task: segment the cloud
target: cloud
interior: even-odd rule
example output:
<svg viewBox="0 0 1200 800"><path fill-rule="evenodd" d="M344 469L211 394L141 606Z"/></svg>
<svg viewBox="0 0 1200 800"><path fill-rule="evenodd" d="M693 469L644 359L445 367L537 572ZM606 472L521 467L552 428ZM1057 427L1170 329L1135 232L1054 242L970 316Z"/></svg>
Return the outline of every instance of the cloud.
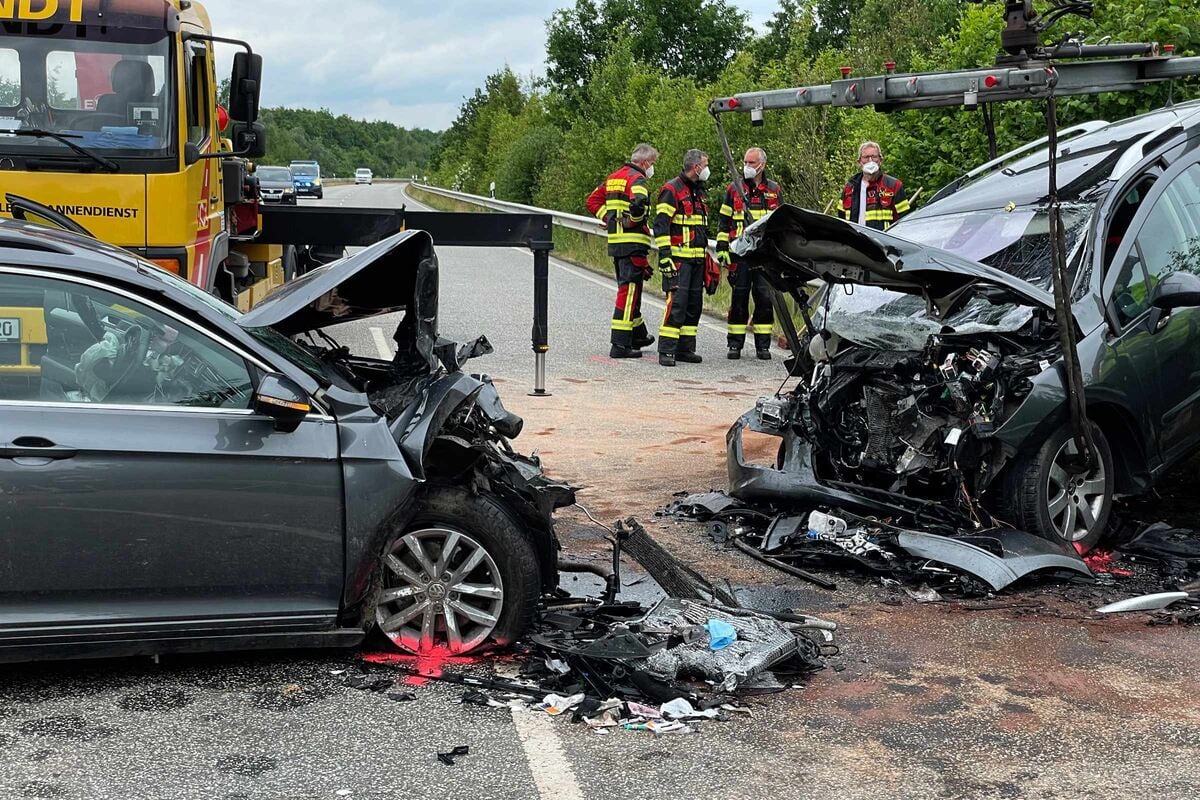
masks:
<svg viewBox="0 0 1200 800"><path fill-rule="evenodd" d="M444 129L453 121L460 103L490 74L508 65L519 75L542 75L545 70L545 21L556 8L573 4L565 0L442 0L432 3L392 0L201 0L211 17L216 35L247 40L264 58L262 101L265 106L322 107L357 118L384 119L409 127ZM744 0L737 5L749 11L756 23L767 19L776 5L776 0ZM219 74L228 75L234 48L220 44Z"/></svg>

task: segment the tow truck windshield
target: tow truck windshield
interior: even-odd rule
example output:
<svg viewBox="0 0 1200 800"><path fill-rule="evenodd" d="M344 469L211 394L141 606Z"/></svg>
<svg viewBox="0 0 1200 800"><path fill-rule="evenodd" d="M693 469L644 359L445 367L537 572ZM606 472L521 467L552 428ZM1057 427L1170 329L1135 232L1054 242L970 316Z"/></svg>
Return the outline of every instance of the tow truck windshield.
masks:
<svg viewBox="0 0 1200 800"><path fill-rule="evenodd" d="M174 96L171 74L170 40L165 32L109 26L9 23L0 26L0 130L31 129L63 135L83 149L115 159L171 156L175 151L173 132ZM82 159L65 144L62 137L0 135L0 155L15 159L19 167L36 168L38 159Z"/></svg>

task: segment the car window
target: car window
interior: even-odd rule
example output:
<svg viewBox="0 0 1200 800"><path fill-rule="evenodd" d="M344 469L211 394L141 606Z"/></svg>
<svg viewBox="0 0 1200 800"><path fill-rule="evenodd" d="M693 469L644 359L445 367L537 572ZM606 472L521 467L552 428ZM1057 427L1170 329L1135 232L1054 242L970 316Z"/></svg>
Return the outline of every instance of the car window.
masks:
<svg viewBox="0 0 1200 800"><path fill-rule="evenodd" d="M1155 175L1146 175L1127 190L1121 200L1112 210L1104 248L1104 266L1106 271L1111 267L1117 251L1142 203L1152 188L1156 179Z"/></svg>
<svg viewBox="0 0 1200 800"><path fill-rule="evenodd" d="M1156 286L1170 273L1185 270L1200 275L1200 165L1193 165L1173 179L1157 199L1137 234L1129 254L1124 261L1116 281L1113 297L1119 320L1124 326L1148 310Z"/></svg>
<svg viewBox="0 0 1200 800"><path fill-rule="evenodd" d="M0 297L11 297L27 329L28 346L41 339L33 374L23 381L0 382L0 400L38 400L62 402L242 409L251 407L252 387L249 369L243 358L211 337L158 310L116 293L67 281L0 273Z"/></svg>
<svg viewBox="0 0 1200 800"><path fill-rule="evenodd" d="M11 48L0 48L0 107L13 110L21 101L21 80L20 59L16 50ZM12 127L11 116L8 119L0 123L0 127Z"/></svg>
<svg viewBox="0 0 1200 800"><path fill-rule="evenodd" d="M187 118L188 142L199 145L206 141L210 136L209 116L208 55L204 47L190 47L185 49L186 112Z"/></svg>

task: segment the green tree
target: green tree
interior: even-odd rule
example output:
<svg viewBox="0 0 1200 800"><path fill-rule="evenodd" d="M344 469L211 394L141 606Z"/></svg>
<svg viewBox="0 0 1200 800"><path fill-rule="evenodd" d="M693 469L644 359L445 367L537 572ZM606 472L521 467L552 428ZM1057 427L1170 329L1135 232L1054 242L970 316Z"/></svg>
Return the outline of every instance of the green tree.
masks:
<svg viewBox="0 0 1200 800"><path fill-rule="evenodd" d="M267 154L260 162L266 164L286 164L293 160L318 160L326 174L349 175L358 167L367 167L380 177L405 176L426 169L437 146L440 134L422 129L408 130L385 121L356 120L346 115L335 116L327 109L264 108L259 115L267 130Z"/></svg>
<svg viewBox="0 0 1200 800"><path fill-rule="evenodd" d="M607 58L619 40L627 38L633 58L672 77L689 78L701 83L713 81L736 52L752 41L746 14L724 0L675 0L669 3L646 0L577 0L575 6L555 12L547 23L547 77L551 86L573 100L576 108L582 101L581 91L597 66Z"/></svg>

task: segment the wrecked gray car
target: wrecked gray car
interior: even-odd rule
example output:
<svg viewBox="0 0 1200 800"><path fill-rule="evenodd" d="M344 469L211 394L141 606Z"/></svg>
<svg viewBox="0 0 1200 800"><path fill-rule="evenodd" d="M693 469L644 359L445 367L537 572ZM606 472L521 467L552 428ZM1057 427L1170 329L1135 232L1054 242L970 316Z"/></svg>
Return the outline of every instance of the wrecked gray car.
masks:
<svg viewBox="0 0 1200 800"><path fill-rule="evenodd" d="M734 497L898 519L930 531L962 532L997 524L1025 530L1087 550L1106 533L1115 495L1145 492L1164 471L1195 451L1200 439L1200 154L1200 104L1189 103L1110 125L1095 123L1059 143L1059 185L1085 398L1098 457L1091 470L1081 472L1071 431L1051 284L1045 148L1025 149L984 166L938 193L930 203L884 233L786 205L749 227L733 248L784 293L797 293L813 279L825 282L803 340L793 342L796 388L759 401L728 433L729 491ZM747 430L782 438L774 463L758 464L747 458L744 435Z"/></svg>
<svg viewBox="0 0 1200 800"><path fill-rule="evenodd" d="M553 511L574 500L571 488L547 479L536 458L519 455L508 442L521 432L522 420L505 410L489 378L465 371L466 360L491 351L484 338L463 347L437 337L438 263L428 233L403 232L293 281L245 314L126 252L74 234L6 220L0 227L0 306L22 309L21 324L45 326L46 342L35 355L38 370L0 373L0 661L235 649L356 645L375 627L405 650L461 652L517 638L532 620L539 596L557 584ZM331 325L402 311L394 336L398 351L391 361L353 355L324 332Z"/></svg>

